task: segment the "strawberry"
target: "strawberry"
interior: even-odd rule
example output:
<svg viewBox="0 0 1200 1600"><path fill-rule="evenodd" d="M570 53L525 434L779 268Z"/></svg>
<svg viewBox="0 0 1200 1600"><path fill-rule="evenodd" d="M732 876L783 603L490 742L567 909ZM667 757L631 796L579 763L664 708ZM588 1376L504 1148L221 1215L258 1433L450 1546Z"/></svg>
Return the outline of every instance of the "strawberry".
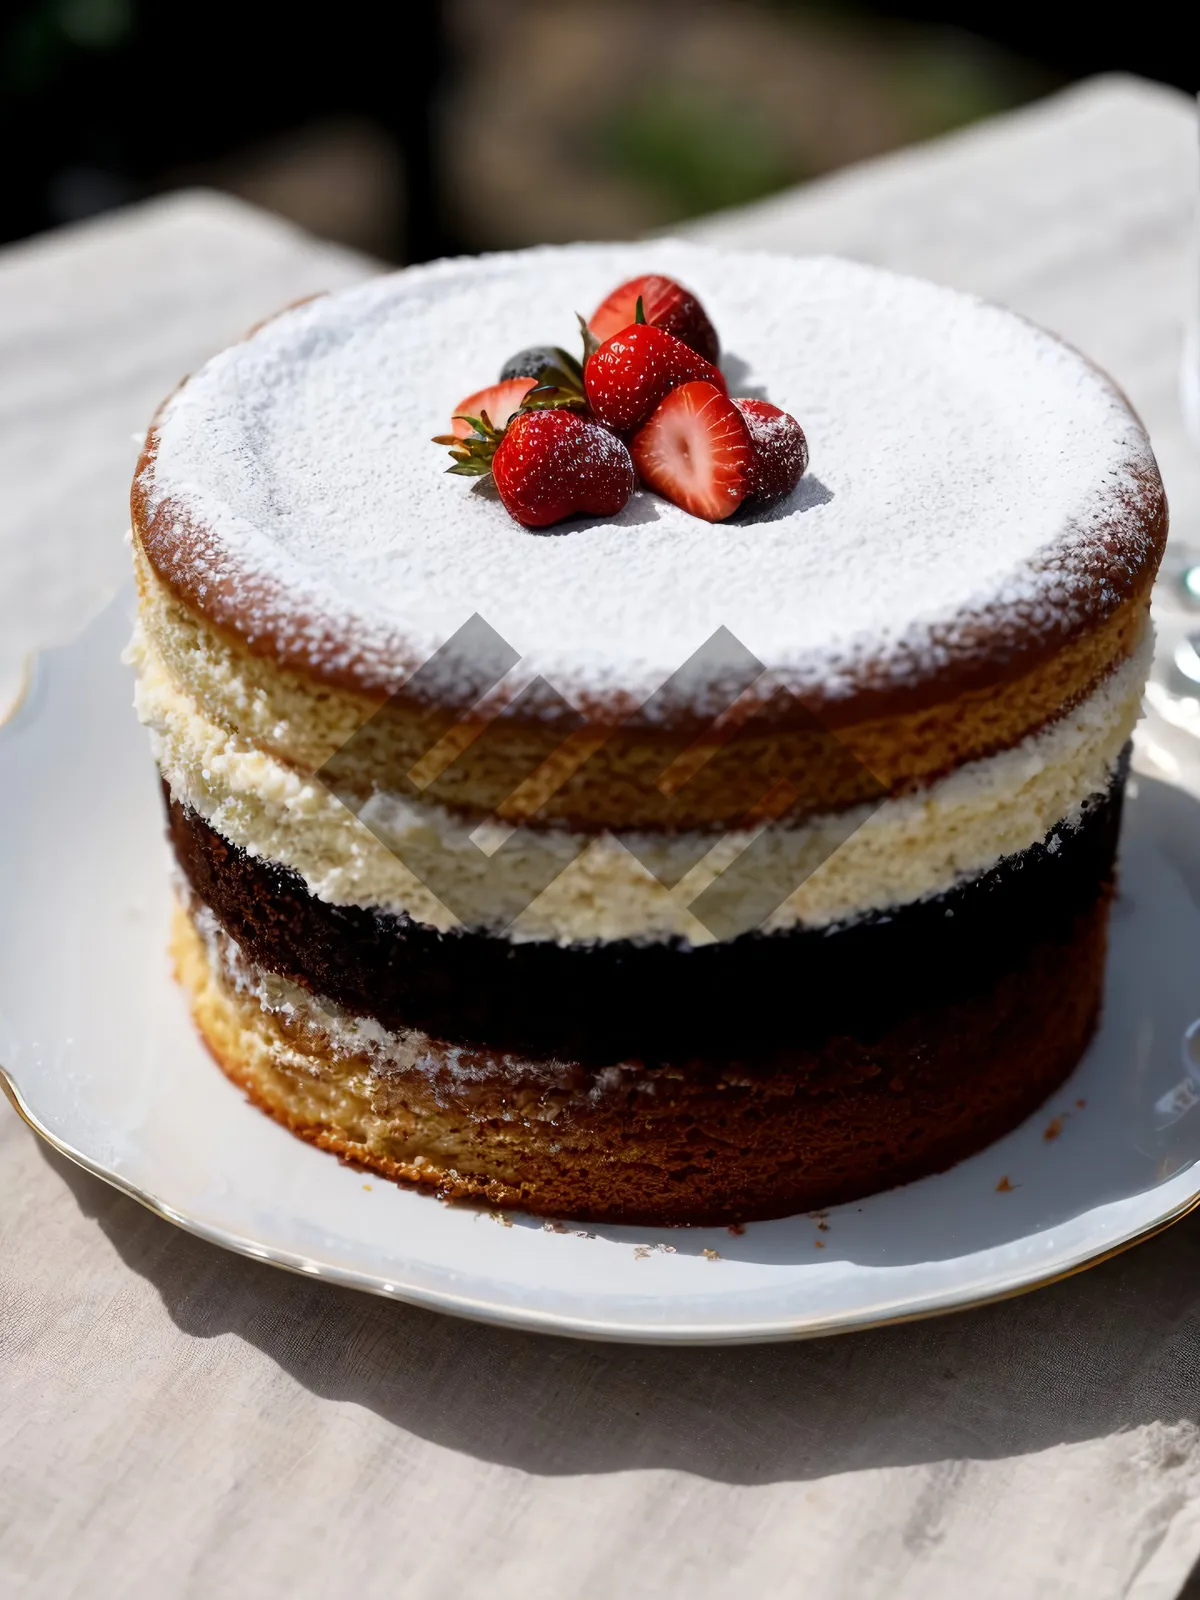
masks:
<svg viewBox="0 0 1200 1600"><path fill-rule="evenodd" d="M546 368L576 365L574 358L560 347L542 346L525 347L505 362L500 372L500 382L526 376L539 378Z"/></svg>
<svg viewBox="0 0 1200 1600"><path fill-rule="evenodd" d="M733 403L741 413L748 430L754 455L747 498L757 504L767 504L791 493L808 466L808 446L803 430L793 417L765 400L753 398L734 398Z"/></svg>
<svg viewBox="0 0 1200 1600"><path fill-rule="evenodd" d="M725 381L718 369L673 335L650 325L634 324L602 343L587 361L583 373L587 399L596 418L622 434L638 428L674 388L691 381L704 381L725 392Z"/></svg>
<svg viewBox="0 0 1200 1600"><path fill-rule="evenodd" d="M612 292L594 312L588 324L591 332L600 343L636 322L637 301L642 299L645 323L662 329L679 339L707 361L715 364L719 355L719 343L716 331L696 296L673 279L659 275L647 275L628 281Z"/></svg>
<svg viewBox="0 0 1200 1600"><path fill-rule="evenodd" d="M481 476L491 472L501 500L513 518L527 527L540 528L574 515L616 516L632 495L636 482L629 453L623 442L606 427L565 407L519 410L504 429L495 428L485 417L471 417L472 429L463 441L443 435L433 441L450 445L454 464L447 471L466 476Z"/></svg>
<svg viewBox="0 0 1200 1600"><path fill-rule="evenodd" d="M725 520L741 505L752 479L754 456L746 420L721 386L705 381L690 381L676 388L665 398L632 441L630 449L638 474L647 486L690 513L713 522Z"/></svg>
<svg viewBox="0 0 1200 1600"><path fill-rule="evenodd" d="M623 509L634 491L635 479L628 449L616 435L596 422L566 409L544 409L519 414L511 423L495 453L492 470L497 489L508 512L527 527L543 527L574 515L613 516Z"/></svg>
<svg viewBox="0 0 1200 1600"><path fill-rule="evenodd" d="M472 431L469 418L477 417L486 411L489 421L501 431L518 410L528 391L536 386L537 378L526 376L500 382L467 397L456 406L451 428L452 436L465 439Z"/></svg>

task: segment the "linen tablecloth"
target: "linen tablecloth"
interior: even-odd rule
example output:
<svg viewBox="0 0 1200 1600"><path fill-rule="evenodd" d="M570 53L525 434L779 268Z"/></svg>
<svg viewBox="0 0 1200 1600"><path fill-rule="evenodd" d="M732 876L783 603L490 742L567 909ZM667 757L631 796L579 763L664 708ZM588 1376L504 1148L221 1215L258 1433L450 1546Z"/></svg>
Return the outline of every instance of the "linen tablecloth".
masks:
<svg viewBox="0 0 1200 1600"><path fill-rule="evenodd" d="M938 1320L799 1345L703 1350L610 1347L495 1331L279 1273L189 1238L45 1149L0 1101L0 1596L366 1596L611 1597L1016 1597L1173 1598L1200 1550L1200 1217L1092 1271L1022 1299ZM978 291L1047 323L1115 373L1155 437L1180 534L1197 527L1200 469L1180 426L1177 391L1182 328L1198 297L1194 250L1195 124L1184 97L1128 80L1102 80L1032 109L687 230L709 240L789 251L832 249ZM225 199L188 194L6 251L0 262L0 696L26 651L71 634L124 574L123 515L136 433L180 374L281 302L358 277L369 265Z"/></svg>

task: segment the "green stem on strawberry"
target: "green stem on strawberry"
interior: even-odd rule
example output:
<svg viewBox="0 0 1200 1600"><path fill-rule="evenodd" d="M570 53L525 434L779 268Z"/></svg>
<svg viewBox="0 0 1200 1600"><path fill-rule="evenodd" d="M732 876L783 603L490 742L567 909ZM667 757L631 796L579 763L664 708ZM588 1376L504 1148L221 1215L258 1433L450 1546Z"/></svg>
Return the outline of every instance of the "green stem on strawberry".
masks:
<svg viewBox="0 0 1200 1600"><path fill-rule="evenodd" d="M581 315L576 313L582 337L583 349L583 365L586 366L587 361L594 352L599 348L601 341L591 330L588 323Z"/></svg>
<svg viewBox="0 0 1200 1600"><path fill-rule="evenodd" d="M542 369L536 386L530 390L522 402L521 410L555 408L570 409L583 411L587 409L587 401L582 378L582 369L573 360L570 368L560 365L548 366Z"/></svg>
<svg viewBox="0 0 1200 1600"><path fill-rule="evenodd" d="M492 471L492 463L495 452L504 436L506 429L495 429L485 409L478 417L463 414L455 419L465 421L473 431L464 438L454 435L435 436L433 442L449 447L454 464L446 469L448 473L467 476L484 476Z"/></svg>

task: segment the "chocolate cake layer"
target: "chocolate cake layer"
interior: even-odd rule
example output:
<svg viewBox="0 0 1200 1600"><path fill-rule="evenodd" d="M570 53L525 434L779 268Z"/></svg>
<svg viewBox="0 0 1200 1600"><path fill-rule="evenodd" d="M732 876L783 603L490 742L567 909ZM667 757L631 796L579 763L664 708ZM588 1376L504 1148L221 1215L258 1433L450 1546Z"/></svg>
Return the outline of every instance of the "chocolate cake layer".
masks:
<svg viewBox="0 0 1200 1600"><path fill-rule="evenodd" d="M708 945L614 943L566 947L546 942L519 943L470 930L444 934L396 914L354 906L335 906L310 895L298 874L235 848L195 813L166 795L169 835L184 878L250 961L390 1030L417 1029L436 1038L599 1065L624 1060L712 1063L717 1073L732 1059L770 1061L776 1052L813 1047L840 1033L868 1042L922 1010L962 1002L1023 965L1037 946L1063 939L1108 890L1117 843L1124 771L1085 808L1077 826L1060 825L1042 842L946 894L829 930L800 928Z"/></svg>

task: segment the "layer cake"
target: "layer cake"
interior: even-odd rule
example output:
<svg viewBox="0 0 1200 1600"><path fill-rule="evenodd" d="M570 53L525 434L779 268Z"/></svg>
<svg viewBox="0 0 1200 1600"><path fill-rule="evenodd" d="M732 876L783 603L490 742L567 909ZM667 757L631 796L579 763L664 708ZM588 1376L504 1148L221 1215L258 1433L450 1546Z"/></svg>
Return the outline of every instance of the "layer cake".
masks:
<svg viewBox="0 0 1200 1600"><path fill-rule="evenodd" d="M1080 355L1012 314L944 289L843 261L730 254L672 242L532 251L411 269L287 310L187 379L155 418L134 483L137 706L155 742L178 876L175 961L201 1031L226 1074L291 1130L366 1167L443 1194L555 1216L649 1222L724 1222L826 1206L946 1167L1015 1126L1066 1078L1088 1043L1099 1012L1126 751L1149 665L1149 594L1166 534L1166 502L1146 435L1119 391ZM686 282L720 326L729 393L765 394L804 423L812 465L788 498L712 525L641 489L619 513L530 532L510 519L485 480L471 487L443 475L428 436L521 345L568 337L573 313L646 270Z"/></svg>

